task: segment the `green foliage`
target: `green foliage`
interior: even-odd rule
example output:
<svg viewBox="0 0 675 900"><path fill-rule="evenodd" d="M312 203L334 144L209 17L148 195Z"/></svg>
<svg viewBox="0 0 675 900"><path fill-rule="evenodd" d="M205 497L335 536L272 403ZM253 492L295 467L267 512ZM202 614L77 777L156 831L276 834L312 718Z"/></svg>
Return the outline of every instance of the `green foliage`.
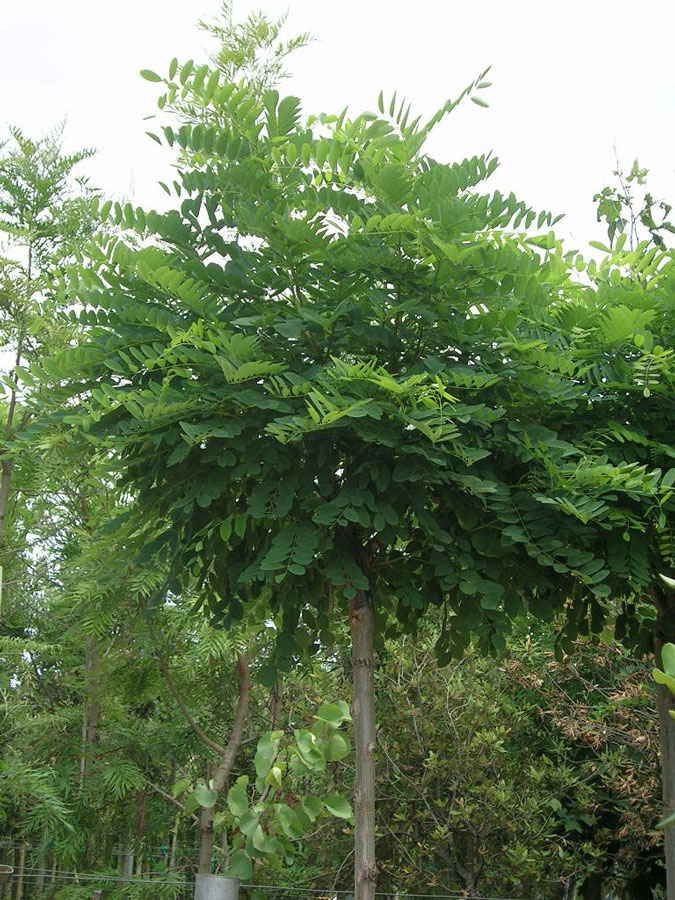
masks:
<svg viewBox="0 0 675 900"><path fill-rule="evenodd" d="M231 849L224 866L228 875L250 879L255 859L273 871L291 863L309 829L316 821L330 816L351 821L354 817L351 806L343 794L334 790L325 793L326 768L348 757L350 753L350 741L340 726L351 720L347 704L343 701L321 704L314 717L315 721L311 728L295 729L292 737L279 730L265 732L259 739L253 761L256 778L240 775L226 793L227 811L217 812L215 820L217 833L228 835L227 846ZM183 779L174 789L180 794L189 791L185 804L185 813L191 813L200 806L211 807L217 803L218 794L202 782L193 789L189 780ZM308 791L310 780L313 787Z"/></svg>
<svg viewBox="0 0 675 900"><path fill-rule="evenodd" d="M603 641L575 641L573 656L556 661L552 628L532 621L521 625L498 662L472 648L459 660L441 669L434 657L435 624L432 620L415 635L386 643L376 669L378 770L377 789L378 891L441 894L472 890L485 896L558 896L560 884L573 870L580 885L589 874L602 871L606 884L617 889L650 859L657 867L661 852L654 826L659 814L658 725L648 687L649 669L607 635ZM350 835L335 831L304 838L302 851L305 864L290 871L313 873L312 861L322 860L330 883L349 850ZM349 889L349 873L343 869L335 889Z"/></svg>
<svg viewBox="0 0 675 900"><path fill-rule="evenodd" d="M232 81L243 78L260 93L277 85L287 74L283 67L285 58L296 50L305 46L311 39L307 32L285 41L280 40L280 34L286 20L286 15L272 21L261 12L251 13L243 23L233 22L231 2L222 2L220 16L210 22L200 21L201 28L217 40L218 47L211 59L218 73L222 74L224 80ZM215 71L204 75L207 93L214 92L218 80ZM170 78L176 74L178 63L173 61L170 68Z"/></svg>
<svg viewBox="0 0 675 900"><path fill-rule="evenodd" d="M652 674L655 682L660 685L664 685L671 694L675 695L675 644L667 643L661 647L661 655L663 670L655 667ZM675 825L675 813L668 816L657 824L657 828L663 829ZM673 587L672 580L664 578L669 587ZM675 719L675 711L669 710L670 717Z"/></svg>
<svg viewBox="0 0 675 900"><path fill-rule="evenodd" d="M488 155L445 166L423 154L426 136L464 98L477 96L486 85L482 75L423 125L395 102L387 113L312 117L303 122L297 99L220 79L219 71L171 64L161 106L181 110L181 124L166 124L162 139L179 147L178 208L163 215L116 205L114 222L141 240L115 236L90 245L87 264L70 270L68 282L78 293L87 340L33 369L31 376L69 409L52 419L70 439L108 454L136 499L139 541L171 564L170 589L196 579L212 621L230 627L260 602L283 615L272 666L288 671L300 617L311 635L328 642L334 626L330 594L340 603L369 590L390 633L412 630L429 605L445 606L447 621L438 646L443 659L460 652L474 632L487 648L502 649L509 618L526 607L545 618L570 595L594 609L613 590L605 556L593 543L608 514L594 491L569 484L586 462L574 434L562 440L553 421L575 394L568 367L559 361L568 333L557 312L571 268L553 235L516 230L552 225L553 216L535 213L513 197L480 192L497 161ZM652 490L652 471L636 473L639 491Z"/></svg>
<svg viewBox="0 0 675 900"><path fill-rule="evenodd" d="M643 645L654 620L646 610L659 572L675 570L673 409L675 273L649 196L639 217L655 246L626 237L628 193L602 192L599 214L609 222L611 244L599 264L564 252L550 229L555 218L483 186L498 163L490 154L448 166L425 155L425 139L463 99L483 105L484 74L423 124L396 95L372 114L303 117L299 100L274 90L286 52L305 41L278 43L279 24L255 16L244 26L215 26L223 47L213 66L171 62L166 76L144 69L143 78L162 86L159 107L173 115L154 138L177 152L174 209L162 214L120 203L46 204L51 213L22 224L7 217L27 210L21 179L46 149L20 136L3 184L5 232L31 248L27 265L7 259L2 270L18 312L5 329L17 359L8 387L10 408L20 401L27 458L22 483L49 485L50 502L38 497L19 512L24 535L39 524L49 587L33 573L23 583L40 585L34 607L0 645L13 702L1 810L22 834L55 835L60 861L103 860L112 834L144 847L145 833L165 836L171 826L164 804L174 798L182 808L173 828L185 839L198 808L215 809L219 867L244 879L301 866L321 875L319 819L351 821L348 709L330 688L284 730L266 731L221 802L205 775L204 751L168 699L135 609L140 598L168 634L179 686L198 720L218 736L232 717L227 666L231 637L184 618L186 602L235 634L253 634L261 688L318 654L313 678L326 685L333 666L344 669L344 611L359 591L374 597L383 654L382 722L406 721L379 734L388 765L380 842L408 882L474 893L479 876L502 891L539 890L541 866L560 878L547 850L558 841L564 863L585 872L611 854L608 836L649 844L625 804L652 796L653 772L607 690L579 689L563 658L608 615L618 637ZM527 612L545 622L564 611L556 661L527 646L504 674L474 650L504 650L512 618ZM553 670L567 685L547 724L534 695ZM438 625L440 663L467 652L463 663L446 675L433 666L423 617ZM81 254L76 222L81 212L96 213L104 227ZM35 337L48 311L58 311L47 355ZM598 722L611 722L621 749L606 747ZM59 191L76 159L54 163ZM49 423L24 431L32 412L46 409ZM613 783L611 773L632 769L644 780ZM24 654L15 644L34 633L44 638ZM108 642L103 662L92 665L93 647ZM92 811L101 795L108 801L103 822ZM408 657L398 658L392 640L402 636ZM612 665L595 658L593 679ZM103 725L92 712L105 695ZM333 854L342 832L328 829ZM546 669L540 684L529 656ZM33 264L45 261L38 288Z"/></svg>
<svg viewBox="0 0 675 900"><path fill-rule="evenodd" d="M635 249L638 243L640 230L646 231L650 238L643 243L643 250L653 243L656 248L664 246L664 237L660 232L675 234L675 226L669 219L672 207L664 201L655 201L651 193L645 189L648 171L635 160L627 175L618 164L614 174L618 182L618 186L604 188L593 197L597 205L597 221L606 221L610 246L614 246L615 242L618 250L628 238L631 251ZM635 208L638 200L635 196L636 189L643 195L640 199L641 208ZM658 225L654 215L661 216Z"/></svg>

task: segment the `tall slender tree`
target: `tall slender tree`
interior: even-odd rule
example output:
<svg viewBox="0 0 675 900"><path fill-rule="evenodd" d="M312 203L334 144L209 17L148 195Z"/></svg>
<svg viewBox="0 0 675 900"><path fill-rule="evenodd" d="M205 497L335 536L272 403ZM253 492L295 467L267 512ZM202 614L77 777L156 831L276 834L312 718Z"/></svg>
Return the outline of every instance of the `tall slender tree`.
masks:
<svg viewBox="0 0 675 900"><path fill-rule="evenodd" d="M5 532L15 462L11 447L12 440L27 424L31 413L24 407L16 380L18 369L39 359L44 352L52 352L65 343L63 321L56 315L68 302L59 288L65 266L92 231L94 224L88 205L94 191L82 180L72 174L80 163L92 154L87 149L67 156L61 149L62 129L36 140L26 137L20 129L12 128L9 139L0 150L0 344L1 351L11 360L8 374L4 381L4 406L0 455L0 542Z"/></svg>

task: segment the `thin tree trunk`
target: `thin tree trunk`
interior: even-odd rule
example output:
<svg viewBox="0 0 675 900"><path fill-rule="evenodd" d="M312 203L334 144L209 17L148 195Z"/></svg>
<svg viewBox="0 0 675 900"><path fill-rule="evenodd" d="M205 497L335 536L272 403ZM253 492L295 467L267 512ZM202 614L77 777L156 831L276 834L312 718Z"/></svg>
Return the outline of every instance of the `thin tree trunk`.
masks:
<svg viewBox="0 0 675 900"><path fill-rule="evenodd" d="M25 861L26 848L23 845L20 849L16 876L15 891L15 895L14 893L15 900L21 900L23 892L23 884Z"/></svg>
<svg viewBox="0 0 675 900"><path fill-rule="evenodd" d="M214 831L213 827L214 817L214 806L209 807L202 807L200 819L200 852L198 866L198 874L210 874L213 853L214 841ZM209 785L213 777L213 767L209 764L206 771L206 783Z"/></svg>
<svg viewBox="0 0 675 900"><path fill-rule="evenodd" d="M0 495L0 541L3 538L6 520L7 510L11 486L11 480L14 461L12 457L3 456L1 466ZM9 440L12 435L14 423L14 417L17 406L17 389L12 389L7 417L5 425L5 437ZM15 380L17 373L17 369L22 362L23 344L27 334L22 329L18 336L16 353L13 367L9 374L11 380ZM28 261L26 298L28 302L31 293L32 265L32 245L28 247ZM27 421L26 417L20 427Z"/></svg>
<svg viewBox="0 0 675 900"><path fill-rule="evenodd" d="M225 786L231 770L242 738L243 728L248 708L250 685L250 678L248 666L242 654L237 653L237 666L240 678L240 688L238 702L231 734L226 748L217 766L212 784L212 788L218 795ZM203 807L200 828L201 838L198 874L209 874L211 870L211 861L213 853L214 839L213 823L214 815L214 807Z"/></svg>
<svg viewBox="0 0 675 900"><path fill-rule="evenodd" d="M136 865L135 869L136 875L142 874L143 858L143 844L146 828L146 806L147 794L144 790L139 797L140 802L137 812L134 834L134 843L136 855Z"/></svg>
<svg viewBox="0 0 675 900"><path fill-rule="evenodd" d="M13 886L13 881L11 878L2 888L1 892L3 900L8 900L11 898ZM17 854L16 849L12 849L7 853L6 860L6 864L10 866L16 872L16 860Z"/></svg>
<svg viewBox="0 0 675 900"><path fill-rule="evenodd" d="M88 690L88 705L89 711L86 737L88 748L98 740L98 727L101 705L100 665L99 652L99 639L95 634L91 639L89 647Z"/></svg>
<svg viewBox="0 0 675 900"><path fill-rule="evenodd" d="M577 894L577 887L576 880L574 875L570 875L565 881L565 884L563 894L563 900L576 900Z"/></svg>
<svg viewBox="0 0 675 900"><path fill-rule="evenodd" d="M354 727L355 743L355 786L354 793L355 835L355 900L374 900L377 872L375 857L375 755L376 751L373 648L374 620L373 602L370 593L359 591L350 602L350 624L352 647L353 689L351 709Z"/></svg>
<svg viewBox="0 0 675 900"><path fill-rule="evenodd" d="M86 750L87 728L87 704L86 697L84 697L82 707L81 747L79 770L78 794L82 793L84 782L86 767Z"/></svg>
<svg viewBox="0 0 675 900"><path fill-rule="evenodd" d="M278 673L276 682L270 693L270 727L272 731L276 730L279 724L282 707L283 693L283 679L281 673Z"/></svg>
<svg viewBox="0 0 675 900"><path fill-rule="evenodd" d="M39 853L37 863L37 873L35 885L35 894L36 900L40 900L43 890L45 879L46 851L47 836L45 831L43 831L40 842L39 849Z"/></svg>
<svg viewBox="0 0 675 900"><path fill-rule="evenodd" d="M79 775L78 794L81 794L83 789L86 770L86 760L88 725L88 680L89 658L89 638L85 636L85 658L82 709L81 744Z"/></svg>
<svg viewBox="0 0 675 900"><path fill-rule="evenodd" d="M0 541L4 534L7 511L11 486L11 479L14 461L12 458L4 458L0 468L1 473L0 488Z"/></svg>
<svg viewBox="0 0 675 900"><path fill-rule="evenodd" d="M603 894L603 872L597 871L588 876L582 886L581 893L583 894L584 900L602 900Z"/></svg>
<svg viewBox="0 0 675 900"><path fill-rule="evenodd" d="M177 849L178 843L178 834L181 815L179 812L175 818L172 834L169 859L168 864L168 871L174 871L176 864Z"/></svg>
<svg viewBox="0 0 675 900"><path fill-rule="evenodd" d="M675 698L665 685L659 685L657 691L660 734L663 816L667 817L675 812L675 722L668 712L675 709ZM664 838L667 884L667 900L675 900L675 827L665 828ZM658 636L655 641L656 665L662 669L661 648L665 642Z"/></svg>
<svg viewBox="0 0 675 900"><path fill-rule="evenodd" d="M99 639L95 635L91 638L85 637L85 662L81 749L79 776L79 793L82 793L87 767L87 754L97 739L101 705L100 701L101 695L99 650Z"/></svg>

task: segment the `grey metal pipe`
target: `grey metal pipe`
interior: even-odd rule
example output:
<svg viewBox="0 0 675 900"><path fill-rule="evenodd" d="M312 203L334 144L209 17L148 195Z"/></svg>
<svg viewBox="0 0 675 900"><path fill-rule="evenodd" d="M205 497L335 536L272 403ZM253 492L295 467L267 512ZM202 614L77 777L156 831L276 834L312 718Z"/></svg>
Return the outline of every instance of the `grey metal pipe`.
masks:
<svg viewBox="0 0 675 900"><path fill-rule="evenodd" d="M194 900L239 900L239 879L225 876L206 874L197 874L195 885Z"/></svg>

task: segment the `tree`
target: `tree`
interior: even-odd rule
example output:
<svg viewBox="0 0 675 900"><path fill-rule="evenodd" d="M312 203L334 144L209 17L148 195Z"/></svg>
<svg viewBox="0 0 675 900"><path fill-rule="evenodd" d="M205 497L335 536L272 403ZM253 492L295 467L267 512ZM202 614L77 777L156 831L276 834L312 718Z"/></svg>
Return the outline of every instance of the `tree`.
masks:
<svg viewBox="0 0 675 900"><path fill-rule="evenodd" d="M659 577L675 575L675 465L675 403L675 255L664 245L671 228L668 204L657 204L647 192L640 210L631 192L643 182L647 172L635 164L626 180L620 173L621 189L605 188L599 195L598 216L607 220L609 244L593 243L603 255L599 264L577 256L575 265L589 277L585 288L553 306L548 324L511 348L521 361L551 380L568 380L568 399L557 415L552 408L542 412L542 422L557 430L561 438L575 443L580 453L553 472L550 502L566 508L585 529L593 529L595 537L589 548L601 569L590 577L607 582L606 612L615 620L617 637L643 653L653 649L660 669L663 644L675 640L675 598L671 587ZM675 729L669 714L673 699L664 686L659 687L664 815L675 811ZM572 593L558 650L572 652L575 636L602 628L603 612L599 605L589 610L586 596ZM675 897L675 832L669 829L665 836L669 899ZM656 208L660 208L662 220L655 223Z"/></svg>
<svg viewBox="0 0 675 900"><path fill-rule="evenodd" d="M510 196L479 192L498 162L489 156L442 165L423 154L429 132L467 96L482 106L483 75L423 125L395 98L377 114L321 116L302 123L298 99L222 80L219 70L172 61L167 79L148 71L144 77L167 86L159 107L191 111L193 122L163 127L164 140L179 149L178 208L164 215L115 205L114 220L139 234L144 244L116 237L93 244L87 265L70 272L89 332L77 348L47 360L32 373L68 411L55 412L51 422L80 446L102 448L134 493L138 544L171 564L170 590L196 578L205 609L216 623L229 626L261 602L282 620L269 670L289 670L298 651L295 630L325 644L343 613L351 627L354 685L352 704L356 744L355 875L358 900L372 898L375 886L373 641L413 629L430 605L444 608L444 621L438 644L441 659L463 650L473 632L484 648L503 649L510 618L526 607L546 619L572 595L588 608L610 592L594 529L580 526L574 511L549 496L555 473L581 456L574 444L538 422L558 415L570 396L568 379L559 371L550 377L521 356L534 333L557 324L549 309L561 298L582 291L568 280L570 264L551 233L537 236L516 228L554 223Z"/></svg>
<svg viewBox="0 0 675 900"><path fill-rule="evenodd" d="M4 381L3 444L0 459L0 541L5 533L14 464L11 442L27 423L31 414L22 407L21 397L16 381L19 368L39 359L44 352L52 352L64 344L67 335L56 313L69 302L58 290L65 264L72 260L79 247L91 233L94 223L89 210L89 202L94 194L84 179L73 179L73 170L92 153L87 150L68 155L61 152L61 129L38 140L31 140L14 127L9 145L2 144L0 159L0 234L4 239L0 261L0 342L3 352L11 354L12 362L8 376Z"/></svg>
<svg viewBox="0 0 675 900"><path fill-rule="evenodd" d="M607 635L601 640L576 640L573 655L554 659L554 634L549 626L531 620L518 625L498 661L469 649L462 658L441 669L433 658L434 622L429 621L417 636L389 643L375 679L378 685L378 744L384 760L378 777L378 856L382 869L380 890L419 892L423 885L434 892L498 895L559 896L563 884L571 878L588 898L588 877L630 894L629 879L639 871L643 875L647 861L658 861L658 838L653 827L658 815L658 727L650 696L644 692L647 668Z"/></svg>

